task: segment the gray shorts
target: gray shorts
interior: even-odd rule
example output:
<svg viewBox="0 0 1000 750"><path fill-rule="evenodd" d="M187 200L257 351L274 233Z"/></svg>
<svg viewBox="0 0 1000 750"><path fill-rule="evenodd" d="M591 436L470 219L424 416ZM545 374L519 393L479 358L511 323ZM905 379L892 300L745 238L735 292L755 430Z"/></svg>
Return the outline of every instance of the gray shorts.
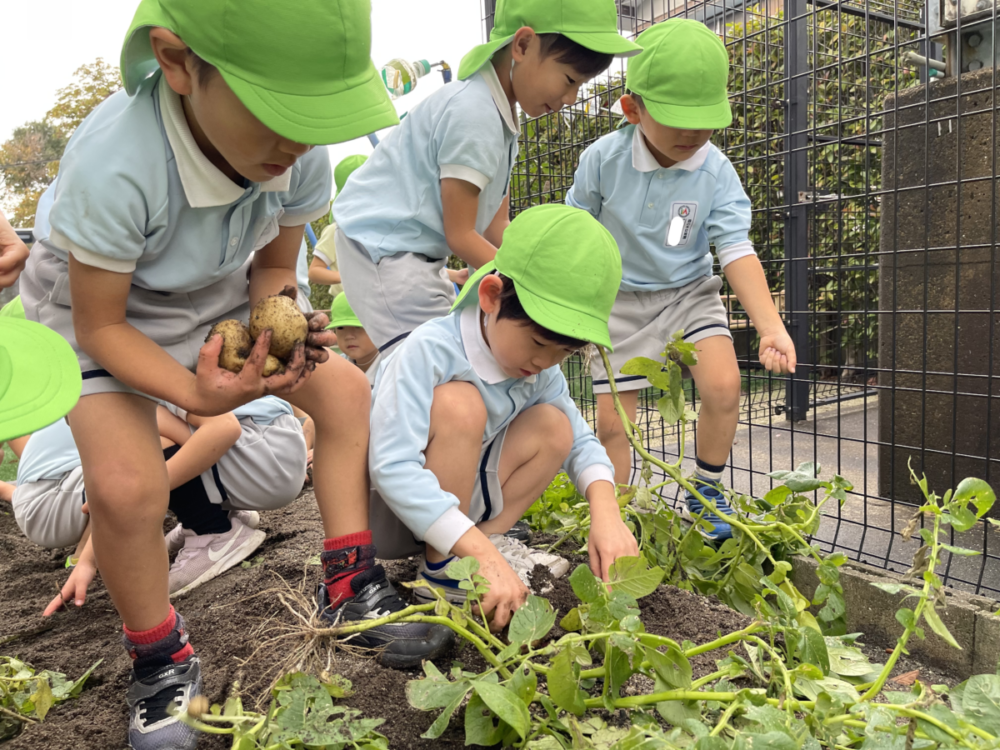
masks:
<svg viewBox="0 0 1000 750"><path fill-rule="evenodd" d="M51 549L72 546L78 543L90 518L80 510L86 499L82 467L78 467L56 479L44 479L19 485L14 490L12 502L15 521L26 537L36 544Z"/></svg>
<svg viewBox="0 0 1000 750"><path fill-rule="evenodd" d="M202 474L202 481L210 500L228 510L272 510L287 506L298 497L302 489L306 469L307 449L301 422L292 415L282 414L269 425L259 425L249 418L239 419L243 434L212 468Z"/></svg>
<svg viewBox="0 0 1000 750"><path fill-rule="evenodd" d="M372 489L369 514L369 523L378 557L382 559L400 559L424 552L424 545L388 506L376 490ZM493 440L482 446L478 473L471 500L469 517L477 524L496 518L503 511L503 498L498 473L503 444L507 428L504 428Z"/></svg>
<svg viewBox="0 0 1000 750"><path fill-rule="evenodd" d="M351 306L372 341L385 355L422 323L447 315L456 298L455 287L447 276L446 259L432 259L420 254L403 252L384 257L376 264L361 245L347 237L338 227L335 238L343 286Z"/></svg>
<svg viewBox="0 0 1000 750"><path fill-rule="evenodd" d="M228 318L249 319L248 261L240 270L206 288L188 293L155 292L132 285L127 301L126 321L148 337L189 370L194 371L199 352L210 329L215 323ZM50 252L41 241L34 246L20 281L20 290L27 317L48 327L63 336L74 347L83 375L82 396L110 392L118 392L145 395L119 381L81 349L77 343L72 320L68 264Z"/></svg>
<svg viewBox="0 0 1000 750"><path fill-rule="evenodd" d="M714 336L725 336L731 338L727 311L720 295L722 279L716 276L701 279L679 288L648 292L619 291L609 321L609 332L614 351L609 356L619 391L639 390L650 386L645 377L620 375L620 369L629 359L642 356L661 361L666 343L678 329L685 331L684 340L692 343ZM594 356L591 361L594 394L611 393L607 372L601 356Z"/></svg>

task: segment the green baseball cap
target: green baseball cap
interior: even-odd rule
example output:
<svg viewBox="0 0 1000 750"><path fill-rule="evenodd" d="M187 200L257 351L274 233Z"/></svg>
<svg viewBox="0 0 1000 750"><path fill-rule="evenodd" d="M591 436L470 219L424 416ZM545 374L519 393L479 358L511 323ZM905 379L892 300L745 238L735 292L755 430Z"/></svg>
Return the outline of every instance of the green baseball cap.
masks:
<svg viewBox="0 0 1000 750"><path fill-rule="evenodd" d="M347 141L399 123L385 87L370 58L371 26L370 0L297 0L293 3L275 3L270 0L141 0L127 35L121 55L122 79L130 96L137 91L142 81L158 68L147 33L151 27L164 27L178 35L198 56L215 66L243 104L266 126L283 137L304 144L325 144Z"/></svg>
<svg viewBox="0 0 1000 750"><path fill-rule="evenodd" d="M334 177L337 194L339 195L350 175L367 161L368 157L364 155L352 155L340 161L334 169Z"/></svg>
<svg viewBox="0 0 1000 750"><path fill-rule="evenodd" d="M478 302L477 290L483 277L496 271L513 280L518 299L532 320L555 333L612 348L608 328L608 320L622 280L621 254L610 232L587 212L564 204L546 204L531 208L519 214L507 228L494 260L480 268L466 283L454 305L453 310Z"/></svg>
<svg viewBox="0 0 1000 750"><path fill-rule="evenodd" d="M364 327L353 311L344 292L340 292L334 299L331 308L331 321L327 328L330 329L340 327L353 327L362 328Z"/></svg>
<svg viewBox="0 0 1000 750"><path fill-rule="evenodd" d="M68 413L77 402L81 394L82 378L77 357L68 342L58 334L38 323L11 317L0 317L0 442L32 433L54 422Z"/></svg>
<svg viewBox="0 0 1000 750"><path fill-rule="evenodd" d="M489 42L473 48L462 60L459 67L459 79L464 80L478 71L493 55L497 50L509 44L518 30L526 26L532 28L537 34L558 33L595 52L623 57L638 54L643 48L621 36L618 30L618 12L615 0L498 0Z"/></svg>
<svg viewBox="0 0 1000 750"><path fill-rule="evenodd" d="M23 304L19 295L1 308L0 309L0 318L4 317L20 319L24 320L26 317Z"/></svg>
<svg viewBox="0 0 1000 750"><path fill-rule="evenodd" d="M655 25L641 34L637 39L644 51L628 61L626 84L628 90L640 95L647 110L656 122L670 127L692 129L713 129L728 127L732 121L732 112L728 96L728 55L724 44L715 33L702 23L691 19L671 19Z"/></svg>

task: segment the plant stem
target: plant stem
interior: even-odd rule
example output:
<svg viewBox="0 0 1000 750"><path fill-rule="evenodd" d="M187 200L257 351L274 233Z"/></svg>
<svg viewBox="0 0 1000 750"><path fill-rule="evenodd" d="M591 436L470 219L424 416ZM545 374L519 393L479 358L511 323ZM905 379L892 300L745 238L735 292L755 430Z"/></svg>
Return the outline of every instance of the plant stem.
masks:
<svg viewBox="0 0 1000 750"><path fill-rule="evenodd" d="M747 627L739 631L734 632L708 643L700 645L683 652L685 657L690 658L694 656L724 647L744 639L762 629L765 626L759 622L755 622Z"/></svg>
<svg viewBox="0 0 1000 750"><path fill-rule="evenodd" d="M38 722L28 717L19 714L9 710L3 707L0 707L0 712L13 718L21 722L28 724L34 724L38 723Z"/></svg>
<svg viewBox="0 0 1000 750"><path fill-rule="evenodd" d="M737 699L730 704L722 715L719 722L714 729L710 732L709 736L717 736L722 732L737 709L741 706L742 702L741 700Z"/></svg>
<svg viewBox="0 0 1000 750"><path fill-rule="evenodd" d="M665 701L687 701L710 700L722 702L729 702L737 699L738 694L733 692L706 692L687 690L673 690L662 692L616 699L613 703L614 708L629 708L659 703ZM602 697L586 699L584 703L587 708L599 708L605 705Z"/></svg>

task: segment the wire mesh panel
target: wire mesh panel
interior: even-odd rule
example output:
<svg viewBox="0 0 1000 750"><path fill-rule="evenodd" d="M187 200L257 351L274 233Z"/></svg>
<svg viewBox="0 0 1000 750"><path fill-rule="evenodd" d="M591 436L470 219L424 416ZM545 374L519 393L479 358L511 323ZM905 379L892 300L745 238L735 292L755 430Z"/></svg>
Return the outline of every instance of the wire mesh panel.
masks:
<svg viewBox="0 0 1000 750"><path fill-rule="evenodd" d="M733 124L711 138L735 166L753 206L751 236L777 306L796 345L800 365L793 376L769 375L758 363L759 336L727 283L723 291L743 383L739 423L725 481L732 488L759 496L773 485L767 473L811 461L850 480L855 488L841 508L828 508L816 540L825 549L846 551L853 559L905 571L919 543L901 537L920 499L909 481L909 461L940 495L966 476L997 477L993 448L1000 436L994 370L996 331L996 76L992 67L947 78L931 77L921 61L943 54L926 36L924 3L919 0L789 0L741 1L618 0L621 29L631 37L668 18L688 17L705 23L722 38L729 52ZM625 64L617 59L607 74L594 79L574 106L543 118L521 120L521 149L511 180L512 213L544 202L563 202L583 150L620 124L611 108L625 90ZM948 560L945 573L949 585L979 592L1000 593L1000 547L988 523L953 539L984 554ZM675 461L681 447L677 430L664 426L654 406L655 392L641 395L638 422L653 452ZM581 357L564 366L573 394L589 420L596 420L588 367ZM685 461L693 469L697 423L686 442ZM485 31L490 30L495 1L483 0ZM699 404L697 387L688 381L691 402Z"/></svg>

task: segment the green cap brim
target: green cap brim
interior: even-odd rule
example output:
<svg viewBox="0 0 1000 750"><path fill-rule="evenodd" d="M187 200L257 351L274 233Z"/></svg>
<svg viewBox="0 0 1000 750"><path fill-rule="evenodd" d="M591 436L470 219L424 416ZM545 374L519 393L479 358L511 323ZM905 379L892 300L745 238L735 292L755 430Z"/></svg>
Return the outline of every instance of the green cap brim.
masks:
<svg viewBox="0 0 1000 750"><path fill-rule="evenodd" d="M726 128L732 123L733 118L731 105L728 99L713 105L705 106L687 106L661 103L653 101L643 95L643 104L653 119L659 124L674 128L704 130Z"/></svg>
<svg viewBox="0 0 1000 750"><path fill-rule="evenodd" d="M76 404L81 394L82 378L77 357L68 342L58 334L38 323L12 318L0 318L0 422L0 442L30 434L54 422L68 413Z"/></svg>
<svg viewBox="0 0 1000 750"><path fill-rule="evenodd" d="M349 141L398 124L399 119L379 74L371 63L363 81L355 82L346 90L321 96L302 96L274 92L252 84L220 69L224 79L244 105L267 127L289 140L308 145L322 145Z"/></svg>
<svg viewBox="0 0 1000 750"><path fill-rule="evenodd" d="M340 327L350 327L365 328L357 317L351 316L342 316L332 320L326 329L332 329Z"/></svg>
<svg viewBox="0 0 1000 750"><path fill-rule="evenodd" d="M465 80L477 72L486 62L490 60L497 50L509 44L515 36L511 35L506 37L479 45L470 50L462 59L459 66L458 75L459 80Z"/></svg>
<svg viewBox="0 0 1000 750"><path fill-rule="evenodd" d="M542 299L524 288L515 279L514 283L518 298L522 306L534 322L558 334L603 346L613 352L607 321L575 310L570 310ZM486 275L498 271L494 260L479 269L468 280L452 307L452 312L478 301L478 288L481 281Z"/></svg>
<svg viewBox="0 0 1000 750"><path fill-rule="evenodd" d="M626 39L616 32L571 32L556 30L536 32L540 33L560 33L575 42L593 51L618 57L630 57L640 53L643 49L638 45ZM461 59L458 76L462 81L474 74L494 55L496 51L513 41L514 34L475 47Z"/></svg>

